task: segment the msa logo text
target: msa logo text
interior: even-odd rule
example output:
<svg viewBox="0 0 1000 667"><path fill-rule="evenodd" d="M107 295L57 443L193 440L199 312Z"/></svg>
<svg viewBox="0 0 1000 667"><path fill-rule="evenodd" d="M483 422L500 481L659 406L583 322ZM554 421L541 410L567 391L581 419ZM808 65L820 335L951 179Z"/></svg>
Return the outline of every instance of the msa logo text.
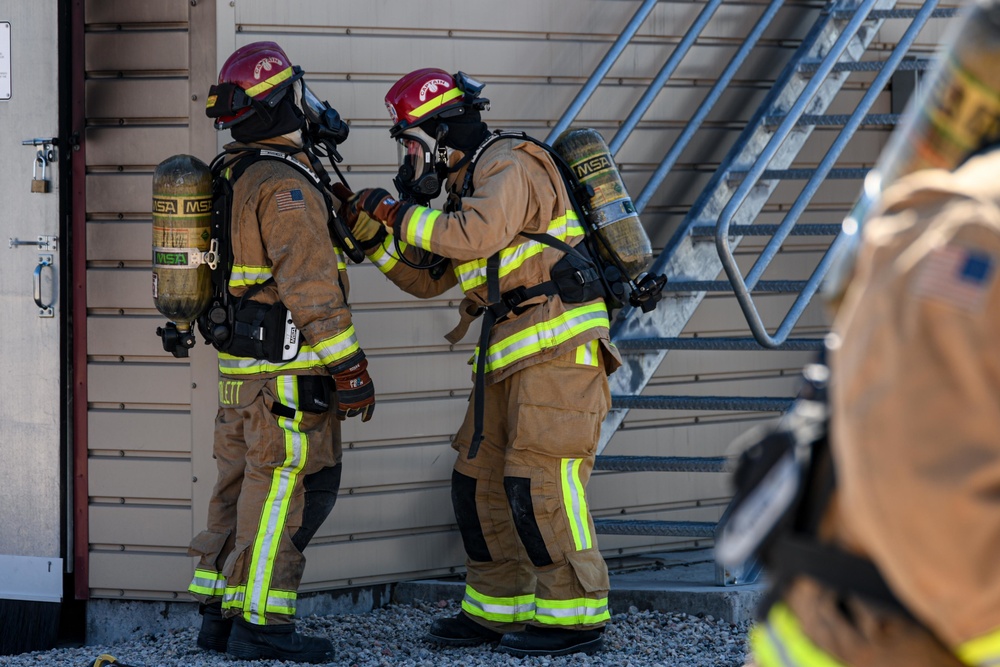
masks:
<svg viewBox="0 0 1000 667"><path fill-rule="evenodd" d="M203 215L211 213L211 198L205 198L193 199L153 198L153 213L163 215L184 216Z"/></svg>
<svg viewBox="0 0 1000 667"><path fill-rule="evenodd" d="M610 160L605 156L596 156L573 166L579 180L613 167Z"/></svg>
<svg viewBox="0 0 1000 667"><path fill-rule="evenodd" d="M184 252L162 252L158 251L154 253L154 264L162 266L187 266L189 262L188 254Z"/></svg>

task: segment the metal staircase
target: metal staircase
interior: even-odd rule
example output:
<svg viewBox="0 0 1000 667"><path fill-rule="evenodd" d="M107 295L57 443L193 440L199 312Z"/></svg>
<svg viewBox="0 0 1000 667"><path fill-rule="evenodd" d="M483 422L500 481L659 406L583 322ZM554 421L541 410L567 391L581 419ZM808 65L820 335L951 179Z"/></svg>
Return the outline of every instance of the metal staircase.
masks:
<svg viewBox="0 0 1000 667"><path fill-rule="evenodd" d="M927 0L917 9L896 9L894 0L833 0L821 11L812 27L650 270L669 277L663 304L650 314L627 308L618 314L611 333L626 363L611 377L612 409L602 427L601 453L631 409L783 412L793 400L792 396L749 397L644 395L644 390L669 350L819 350L822 338L794 338L790 336L821 282L841 241L840 218L819 225L799 222L823 181L836 178L863 179L866 169L835 169L837 160L861 125L893 125L896 115L868 113L896 70L925 68L927 60L903 60L929 18L950 18L956 11L937 8L937 0ZM782 0L771 1L635 200L637 210L641 213L782 7ZM753 337L681 338L682 331L708 293L734 294ZM721 5L721 0L709 0L608 146L616 154ZM831 241L811 275L803 280L763 280L763 276L788 236L814 235ZM599 455L594 469L607 471L724 472L725 457L636 457ZM656 4L656 0L645 0L592 76L547 138L552 142L574 119ZM713 522L597 520L597 531L604 534L678 536L711 540L718 525ZM754 224L776 186L791 179L806 182L779 224ZM825 114L853 72L878 72L852 114ZM819 165L808 168L795 167L795 160L815 127L842 128ZM779 292L798 295L776 330L769 332L754 300L758 294ZM865 60L866 52L887 20L907 22L907 28L885 60ZM770 238L744 276L733 252L750 235ZM717 583L724 585L753 581L758 570L752 562L739 572L717 570Z"/></svg>

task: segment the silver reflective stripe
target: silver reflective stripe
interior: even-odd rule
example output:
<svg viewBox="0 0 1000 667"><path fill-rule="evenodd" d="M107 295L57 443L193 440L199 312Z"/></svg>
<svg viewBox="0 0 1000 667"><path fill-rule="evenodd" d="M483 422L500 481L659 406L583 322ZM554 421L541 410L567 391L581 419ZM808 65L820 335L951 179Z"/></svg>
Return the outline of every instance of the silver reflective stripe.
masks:
<svg viewBox="0 0 1000 667"><path fill-rule="evenodd" d="M244 608L250 622L260 624L267 605L271 580L270 569L273 564L287 517L288 504L295 480L304 462L308 438L298 430L298 420L279 417L278 422L284 432L286 460L273 472L278 476L272 480L271 488L262 510L262 518L253 547L251 573L248 583L249 599ZM277 394L281 403L297 412L297 380L294 375L275 378Z"/></svg>
<svg viewBox="0 0 1000 667"><path fill-rule="evenodd" d="M597 616L608 611L608 606L606 602L602 605L598 606L589 606L585 605L569 608L555 608L545 607L543 603L538 605L536 612L536 616L545 616L555 618L561 618L582 619L586 617Z"/></svg>
<svg viewBox="0 0 1000 667"><path fill-rule="evenodd" d="M487 361L487 371L495 370L535 352L553 347L590 327L582 326L591 323L598 326L608 326L608 314L602 302L588 312L576 313L589 307L577 308L565 314L574 316L559 323L546 322L536 325L530 335L525 335L528 330L514 335L489 347Z"/></svg>
<svg viewBox="0 0 1000 667"><path fill-rule="evenodd" d="M475 599L466 593L464 600L466 603L488 614L498 614L512 617L516 615L532 612L536 609L534 602L514 605L507 605L495 603L490 603Z"/></svg>
<svg viewBox="0 0 1000 667"><path fill-rule="evenodd" d="M563 459L563 481L565 488L565 495L569 502L569 519L572 524L574 541L577 550L585 550L590 548L592 544L587 517L587 510L583 486L578 474L580 459Z"/></svg>
<svg viewBox="0 0 1000 667"><path fill-rule="evenodd" d="M229 279L229 287L241 287L263 283L272 278L270 267L258 267L242 265L234 265Z"/></svg>

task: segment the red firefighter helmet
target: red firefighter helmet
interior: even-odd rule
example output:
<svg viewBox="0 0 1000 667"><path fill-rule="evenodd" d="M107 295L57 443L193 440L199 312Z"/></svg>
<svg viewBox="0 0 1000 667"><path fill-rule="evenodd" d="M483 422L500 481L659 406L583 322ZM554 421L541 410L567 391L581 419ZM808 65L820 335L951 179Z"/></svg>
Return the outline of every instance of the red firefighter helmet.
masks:
<svg viewBox="0 0 1000 667"><path fill-rule="evenodd" d="M263 104L273 108L283 98L294 82L302 78L304 72L298 67L292 65L289 58L280 46L272 41L252 43L239 48L224 63L219 74L219 84L210 90L206 111L208 116L215 119L216 130L228 128L244 120L255 113L255 105Z"/></svg>
<svg viewBox="0 0 1000 667"><path fill-rule="evenodd" d="M452 75L443 70L435 68L425 68L411 72L397 81L385 96L385 103L394 124L389 133L394 138L404 131L425 121L442 115L447 116L452 112L460 113L463 106L474 106L481 109L489 105L489 100L477 96L484 86L462 72Z"/></svg>

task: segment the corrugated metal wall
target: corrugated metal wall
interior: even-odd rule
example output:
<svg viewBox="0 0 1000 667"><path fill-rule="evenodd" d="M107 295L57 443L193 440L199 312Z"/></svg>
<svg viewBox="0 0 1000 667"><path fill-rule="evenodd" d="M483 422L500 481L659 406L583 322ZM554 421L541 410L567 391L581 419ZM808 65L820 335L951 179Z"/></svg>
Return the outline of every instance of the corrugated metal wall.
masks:
<svg viewBox="0 0 1000 667"><path fill-rule="evenodd" d="M94 597L161 598L182 597L194 564L184 553L190 537L203 527L214 474L210 437L216 404L214 352L199 343L188 362L175 360L161 350L154 330L163 320L151 305L149 181L154 166L166 156L184 151L209 160L219 143L203 113L205 92L223 59L237 46L263 39L275 39L306 72L310 87L333 104L351 124L351 137L342 148L351 187L388 186L396 164L382 95L399 76L421 65L465 71L485 81L493 106L487 117L493 128L524 129L543 139L639 4L624 0L509 0L503 3L392 2L384 0L213 3L173 0L156 3L87 2L88 308L90 399L91 590ZM304 591L446 574L462 566L463 556L450 505L451 438L465 410L474 334L452 347L442 337L455 323L458 292L419 302L398 291L370 265L350 267L356 326L380 397L373 422L346 423L343 489L336 508L309 548ZM642 217L656 246L662 246L760 101L818 9L817 2L790 2L767 34L765 51L746 66ZM763 8L761 3L726 3L618 157L628 185L635 195ZM806 353L672 352L654 380L656 392L686 394L790 395ZM595 516L640 515L644 518L716 520L729 494L723 475L633 473L595 475L590 488ZM701 2L660 2L578 120L611 136L701 9ZM616 454L717 455L759 415L633 412L606 451ZM710 296L687 329L702 334L743 334L747 328L733 299ZM837 221L856 196L858 185L832 182L822 188L807 221ZM791 244L767 277L801 276L820 256L816 241ZM601 538L607 556L692 543L662 538ZM885 131L867 128L865 142L838 166L871 166L884 142ZM765 216L778 219L798 193L790 188L773 196ZM779 321L791 299L777 296L761 299L763 311ZM820 332L826 324L818 306L807 313L798 333ZM817 163L834 135L820 129L808 151ZM862 79L839 102L847 112L864 92ZM738 251L746 258L752 247L748 239ZM886 30L883 48L899 36ZM924 49L937 40L936 33L925 36ZM889 95L876 110L889 111Z"/></svg>

